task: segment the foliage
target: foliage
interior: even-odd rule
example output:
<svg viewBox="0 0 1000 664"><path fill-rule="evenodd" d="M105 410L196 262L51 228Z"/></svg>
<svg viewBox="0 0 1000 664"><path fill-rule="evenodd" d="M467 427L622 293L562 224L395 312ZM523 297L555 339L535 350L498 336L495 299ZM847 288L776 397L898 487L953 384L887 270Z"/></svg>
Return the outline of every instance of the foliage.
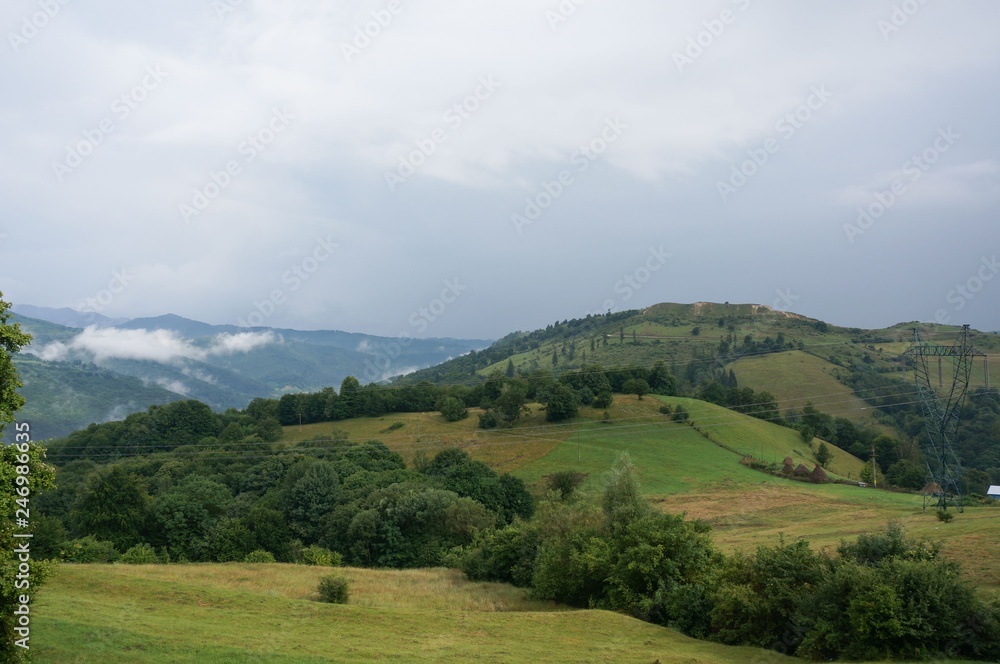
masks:
<svg viewBox="0 0 1000 664"><path fill-rule="evenodd" d="M468 410L464 402L457 398L449 396L443 400L439 409L443 417L449 422L454 422L459 421L468 417Z"/></svg>
<svg viewBox="0 0 1000 664"><path fill-rule="evenodd" d="M622 453L616 460L609 472L604 491L602 505L607 521L614 528L619 528L645 515L649 510L649 505L642 495L635 467L632 463L628 453Z"/></svg>
<svg viewBox="0 0 1000 664"><path fill-rule="evenodd" d="M644 395L648 393L650 387L647 381L641 378L630 378L623 386L623 392L637 395L639 399L642 399Z"/></svg>
<svg viewBox="0 0 1000 664"><path fill-rule="evenodd" d="M262 549L257 549L252 551L245 556L243 562L248 563L275 563L276 561L275 556L269 551Z"/></svg>
<svg viewBox="0 0 1000 664"><path fill-rule="evenodd" d="M613 396L610 390L602 390L601 392L597 393L594 399L590 405L596 409L606 409L611 407L613 403Z"/></svg>
<svg viewBox="0 0 1000 664"><path fill-rule="evenodd" d="M122 466L110 466L95 470L89 477L75 504L71 517L77 530L111 542L120 550L125 550L135 545L141 540L146 527L149 514L150 498L144 484L136 474L127 472Z"/></svg>
<svg viewBox="0 0 1000 664"><path fill-rule="evenodd" d="M563 421L577 416L580 402L578 394L565 383L557 383L547 388L539 398L546 410L546 421L553 422Z"/></svg>
<svg viewBox="0 0 1000 664"><path fill-rule="evenodd" d="M947 511L943 509L939 509L936 513L938 520L944 523L950 523L954 518L954 513Z"/></svg>
<svg viewBox="0 0 1000 664"><path fill-rule="evenodd" d="M347 604L349 597L349 585L347 579L340 575L332 574L321 578L317 590L321 602L339 604Z"/></svg>
<svg viewBox="0 0 1000 664"><path fill-rule="evenodd" d="M37 445L30 443L30 428L25 422L15 426L15 444L0 448L0 535L0 661L9 662L22 661L25 650L16 645L17 639L23 639L29 635L21 631L14 613L17 607L25 603L20 597L30 597L46 578L47 566L39 560L30 564L30 578L25 578L19 569L24 562L15 551L25 545L25 540L14 540L14 522L12 518L20 507L27 515L33 508L32 498L53 484L53 469L43 462L44 453ZM18 325L8 323L10 305L4 301L0 292L0 434L6 424L14 421L14 415L24 403L24 398L15 391L22 385L12 361L12 356L31 341L31 337L21 331Z"/></svg>
<svg viewBox="0 0 1000 664"><path fill-rule="evenodd" d="M547 481L548 489L559 492L561 498L565 500L571 497L584 481L587 474L576 471L567 470L563 471L558 471L548 476Z"/></svg>
<svg viewBox="0 0 1000 664"><path fill-rule="evenodd" d="M815 453L816 459L820 466L826 467L828 463L833 457L832 453L829 449L825 442L820 442Z"/></svg>
<svg viewBox="0 0 1000 664"><path fill-rule="evenodd" d="M118 560L120 555L111 542L99 540L90 535L67 543L62 553L63 560L72 563L112 563Z"/></svg>
<svg viewBox="0 0 1000 664"><path fill-rule="evenodd" d="M311 545L302 550L301 554L303 563L309 565L335 567L339 567L344 563L340 553L333 552L326 548L316 545Z"/></svg>
<svg viewBox="0 0 1000 664"><path fill-rule="evenodd" d="M144 564L156 564L160 562L159 557L153 547L146 543L140 543L130 548L118 558L117 562L121 564L131 564L135 565Z"/></svg>

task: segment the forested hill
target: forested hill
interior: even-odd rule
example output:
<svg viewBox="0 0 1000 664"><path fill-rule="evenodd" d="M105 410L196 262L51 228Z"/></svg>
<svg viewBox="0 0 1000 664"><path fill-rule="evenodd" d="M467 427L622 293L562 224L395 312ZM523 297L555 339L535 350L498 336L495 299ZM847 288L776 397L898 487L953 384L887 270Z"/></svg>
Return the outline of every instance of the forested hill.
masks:
<svg viewBox="0 0 1000 664"><path fill-rule="evenodd" d="M833 367L847 368L858 363L884 374L900 370L899 355L909 346L916 326L924 339L950 344L958 327L911 322L874 330L842 327L764 305L702 303L686 304L662 303L643 310L632 310L557 322L535 331L510 333L489 347L396 379L397 384L415 384L425 379L435 383L473 384L493 371L526 373L540 369L558 374L588 365L615 367L634 365L649 367L658 361L663 361L683 385L693 386L712 378L713 373L738 359L799 350L821 359ZM989 354L1000 357L1000 336L996 333L973 332L973 342ZM981 369L974 374L973 386L981 384Z"/></svg>
<svg viewBox="0 0 1000 664"><path fill-rule="evenodd" d="M557 322L537 331L511 333L489 347L397 379L395 386L414 385L426 380L433 383L475 386L496 373L510 378L622 369L634 372L649 371L661 362L675 378L679 392L731 407L743 406L740 389L763 391L785 418L811 404L830 416L817 435L839 443L859 456L868 456L873 436L882 433L898 441L913 441L924 432L924 419L913 384L912 366L906 372L900 357L913 342L915 328L926 342L950 346L958 336L959 327L909 322L882 329L847 328L761 305L698 303L688 305L665 303L642 309ZM987 392L984 363L975 362L956 447L965 467L981 473L976 481L1000 481L1000 412L996 381ZM1000 367L1000 334L970 331L970 341ZM906 457L920 467L921 463L912 445L897 445L885 460L887 466ZM944 368L940 385L943 393L950 388L949 370ZM868 430L871 436L856 436L854 429Z"/></svg>

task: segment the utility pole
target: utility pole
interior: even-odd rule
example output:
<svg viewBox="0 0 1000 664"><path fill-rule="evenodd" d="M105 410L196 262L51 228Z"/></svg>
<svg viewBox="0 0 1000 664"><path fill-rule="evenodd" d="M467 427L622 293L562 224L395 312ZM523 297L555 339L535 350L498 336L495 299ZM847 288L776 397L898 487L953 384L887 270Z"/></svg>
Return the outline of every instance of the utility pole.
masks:
<svg viewBox="0 0 1000 664"><path fill-rule="evenodd" d="M873 487L877 489L877 468L875 447L873 445L871 455Z"/></svg>

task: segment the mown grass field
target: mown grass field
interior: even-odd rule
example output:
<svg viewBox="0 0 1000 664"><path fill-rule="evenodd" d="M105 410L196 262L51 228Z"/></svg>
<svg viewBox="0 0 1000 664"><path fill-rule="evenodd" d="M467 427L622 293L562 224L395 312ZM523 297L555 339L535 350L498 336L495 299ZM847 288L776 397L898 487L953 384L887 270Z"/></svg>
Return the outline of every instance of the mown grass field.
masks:
<svg viewBox="0 0 1000 664"><path fill-rule="evenodd" d="M342 570L352 582L352 596L347 606L313 602L310 589L328 569L275 565L215 564L174 566L63 565L37 598L31 644L37 662L116 664L120 662L221 664L269 662L308 663L331 662L494 662L499 663L662 662L774 663L795 661L770 651L722 646L690 639L676 632L606 611L571 611L526 600L522 591L497 584L470 584L457 572L445 570L390 571Z"/></svg>
<svg viewBox="0 0 1000 664"><path fill-rule="evenodd" d="M803 351L789 351L763 356L742 358L729 364L726 368L732 370L741 386L749 386L756 390L764 390L773 394L783 412L790 409L801 410L809 401L823 412L838 417L844 417L855 422L879 426L873 416L871 407L834 376L839 368L826 360Z"/></svg>

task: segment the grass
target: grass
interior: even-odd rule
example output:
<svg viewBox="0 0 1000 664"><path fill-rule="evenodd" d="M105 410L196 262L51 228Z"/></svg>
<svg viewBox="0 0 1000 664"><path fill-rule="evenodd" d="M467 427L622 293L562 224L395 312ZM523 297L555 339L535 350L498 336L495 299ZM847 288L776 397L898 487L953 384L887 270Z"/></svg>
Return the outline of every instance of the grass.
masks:
<svg viewBox="0 0 1000 664"><path fill-rule="evenodd" d="M477 609L474 598L482 589L445 570L397 571L343 570L352 579L351 600L348 605L328 605L300 597L307 582L327 571L315 568L298 571L282 565L227 565L139 566L63 565L39 596L33 612L32 648L37 662L152 662L232 663L241 662L559 662L788 662L795 660L761 649L728 647L689 639L673 631L606 611L568 611L553 607L535 607L512 588L499 591L519 608L500 610L494 605ZM400 599L400 588L440 587L445 597L419 591ZM290 573L297 581L281 580Z"/></svg>
<svg viewBox="0 0 1000 664"><path fill-rule="evenodd" d="M843 371L826 360L802 351L790 351L762 356L742 358L728 365L727 369L732 369L740 385L767 391L774 395L782 411L789 409L801 410L810 400L821 412L846 418L856 422L876 425L871 408L835 377L837 371Z"/></svg>

